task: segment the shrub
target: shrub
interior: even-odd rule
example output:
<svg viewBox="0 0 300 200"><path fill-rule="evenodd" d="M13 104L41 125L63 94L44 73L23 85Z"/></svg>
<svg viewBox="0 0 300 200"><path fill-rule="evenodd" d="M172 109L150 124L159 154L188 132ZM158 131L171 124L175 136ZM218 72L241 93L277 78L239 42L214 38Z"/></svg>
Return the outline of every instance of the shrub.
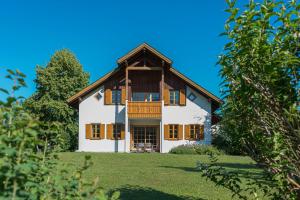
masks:
<svg viewBox="0 0 300 200"><path fill-rule="evenodd" d="M228 136L227 137L226 133L219 133L215 135L214 135L212 139L212 145L218 149L224 152L229 155L244 155L244 153L238 148L237 147L234 142L232 142Z"/></svg>
<svg viewBox="0 0 300 200"><path fill-rule="evenodd" d="M47 200L56 199L60 199L69 200L74 199L78 200L83 199L114 200L118 199L119 194L115 193L108 197L99 186L96 180L92 182L83 181L83 172L88 169L91 163L90 157L86 157L84 165L71 173L67 167L59 168L55 154L48 149L49 145L49 140L45 137L42 141L39 136L45 134L42 129L41 122L36 119L29 113L25 110L19 98L10 95L5 102L0 100L0 199L43 199ZM18 71L14 71L8 70L9 74L7 78L12 79L16 84L12 87L13 95L21 86L25 86L24 79L25 75ZM6 90L0 87L0 91L6 94L10 93Z"/></svg>
<svg viewBox="0 0 300 200"><path fill-rule="evenodd" d="M169 153L176 154L191 154L208 155L213 154L218 155L222 155L226 154L221 150L218 150L218 149L210 145L194 144L184 144L186 145L182 145L172 148Z"/></svg>

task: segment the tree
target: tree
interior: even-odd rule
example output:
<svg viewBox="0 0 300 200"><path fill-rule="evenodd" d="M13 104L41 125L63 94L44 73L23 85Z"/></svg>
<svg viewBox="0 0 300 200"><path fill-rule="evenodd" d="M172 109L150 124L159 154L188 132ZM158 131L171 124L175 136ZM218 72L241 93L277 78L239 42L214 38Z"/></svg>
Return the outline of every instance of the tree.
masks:
<svg viewBox="0 0 300 200"><path fill-rule="evenodd" d="M295 1L286 2L282 1L277 2L265 0L261 3L250 2L243 11L235 7L235 1L228 1L229 8L226 10L230 15L225 25L225 31L222 35L226 36L229 41L225 46L223 55L221 55L218 63L221 67L220 73L223 79L223 88L224 104L221 110L222 115L221 130L238 148L264 167L267 173L278 189L271 195L276 199L293 199L300 198L300 117L299 110L300 44L300 5ZM202 166L213 180L221 180L216 178L215 168ZM238 193L237 187L233 186Z"/></svg>
<svg viewBox="0 0 300 200"><path fill-rule="evenodd" d="M90 156L87 156L83 166L78 168L74 171L69 167L59 165L57 156L48 148L47 141L40 140L38 136L44 132L40 126L42 123L35 118L24 108L20 98L9 94L8 90L0 87L0 92L7 94L7 99L3 101L0 100L0 192L0 199L9 199L13 200L18 199L43 199L47 200L56 199L70 200L75 199L115 200L119 199L119 192L113 192L113 194L106 194L100 187L97 181L97 178L93 181L84 180L83 175L84 171L88 170L91 163ZM9 74L6 77L12 80L14 84L12 87L12 94L25 85L24 79L25 75L17 70L16 71L8 70ZM41 146L41 150L37 151L37 146Z"/></svg>
<svg viewBox="0 0 300 200"><path fill-rule="evenodd" d="M75 149L77 145L78 123L78 112L70 107L66 102L67 99L88 85L89 79L88 73L84 72L81 65L73 53L66 49L57 51L51 58L46 67L37 66L36 71L36 77L35 81L36 85L36 92L28 99L27 99L25 104L28 109L37 116L38 116L40 120L44 122L44 130L45 132L54 126L60 130L58 135L55 136L50 133L47 135L49 142L63 150L71 149Z"/></svg>

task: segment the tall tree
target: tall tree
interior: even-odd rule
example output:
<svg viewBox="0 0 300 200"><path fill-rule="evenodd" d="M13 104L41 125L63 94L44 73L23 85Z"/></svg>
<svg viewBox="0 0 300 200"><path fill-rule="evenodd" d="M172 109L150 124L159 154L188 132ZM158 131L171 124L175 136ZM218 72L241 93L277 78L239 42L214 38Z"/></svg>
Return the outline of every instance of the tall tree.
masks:
<svg viewBox="0 0 300 200"><path fill-rule="evenodd" d="M59 134L56 136L49 136L54 144L59 144L59 147L64 150L69 149L75 149L77 145L78 121L78 112L70 107L66 102L68 98L88 85L89 79L89 74L83 71L82 65L71 51L67 49L62 49L64 50L57 51L51 58L46 67L37 66L36 71L36 77L35 81L36 85L36 91L24 104L41 120L45 122L44 128L46 132L49 126L55 125L58 129Z"/></svg>
<svg viewBox="0 0 300 200"><path fill-rule="evenodd" d="M300 44L300 5L295 1L272 1L266 0L261 3L257 3L251 0L247 6L241 10L235 6L235 1L228 0L229 7L226 11L231 15L224 26L226 30L222 35L226 36L229 41L225 46L224 52L219 61L221 68L220 74L224 80L223 85L224 104L222 108L222 116L221 129L237 147L263 166L278 190L272 190L274 199L300 199L300 123L299 100L300 56L299 52Z"/></svg>

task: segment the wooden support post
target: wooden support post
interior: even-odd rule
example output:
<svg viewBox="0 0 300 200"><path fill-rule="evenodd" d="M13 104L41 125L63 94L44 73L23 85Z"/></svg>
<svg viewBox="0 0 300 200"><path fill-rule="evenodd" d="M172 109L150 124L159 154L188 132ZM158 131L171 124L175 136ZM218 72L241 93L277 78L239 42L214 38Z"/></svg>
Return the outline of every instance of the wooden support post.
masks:
<svg viewBox="0 0 300 200"><path fill-rule="evenodd" d="M160 93L161 91L161 95L160 99L163 100L164 98L163 99L164 89L164 70L162 67L161 75L162 73L161 82L161 89Z"/></svg>
<svg viewBox="0 0 300 200"><path fill-rule="evenodd" d="M126 69L126 78L125 83L126 81L126 87L125 85L126 89L126 100L130 99L129 98L128 89L128 68L126 67L125 71Z"/></svg>
<svg viewBox="0 0 300 200"><path fill-rule="evenodd" d="M160 96L161 100L164 100L164 67L165 63L163 59L161 65L162 63L162 69L161 74L162 72L161 83L161 98Z"/></svg>

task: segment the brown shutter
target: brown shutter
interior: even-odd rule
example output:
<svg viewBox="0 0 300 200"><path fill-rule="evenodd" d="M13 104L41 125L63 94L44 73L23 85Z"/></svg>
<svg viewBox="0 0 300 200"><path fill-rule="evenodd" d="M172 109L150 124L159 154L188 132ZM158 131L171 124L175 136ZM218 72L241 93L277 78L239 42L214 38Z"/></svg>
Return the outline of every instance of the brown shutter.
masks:
<svg viewBox="0 0 300 200"><path fill-rule="evenodd" d="M167 125L164 125L164 139L167 140L169 139L169 125L165 124Z"/></svg>
<svg viewBox="0 0 300 200"><path fill-rule="evenodd" d="M100 124L100 139L105 139L105 124Z"/></svg>
<svg viewBox="0 0 300 200"><path fill-rule="evenodd" d="M185 139L188 140L190 139L190 125L185 125Z"/></svg>
<svg viewBox="0 0 300 200"><path fill-rule="evenodd" d="M183 139L183 125L178 125L178 139L181 140Z"/></svg>
<svg viewBox="0 0 300 200"><path fill-rule="evenodd" d="M122 124L121 127L121 140L124 140L125 138L125 124Z"/></svg>
<svg viewBox="0 0 300 200"><path fill-rule="evenodd" d="M106 87L105 90L105 92L104 97L105 95L104 99L104 103L107 105L112 104L112 90L110 88Z"/></svg>
<svg viewBox="0 0 300 200"><path fill-rule="evenodd" d="M122 87L121 92L121 104L123 104L124 106L126 99L126 87Z"/></svg>
<svg viewBox="0 0 300 200"><path fill-rule="evenodd" d="M90 124L86 124L85 127L86 135L86 139L91 139L92 137L92 125Z"/></svg>
<svg viewBox="0 0 300 200"><path fill-rule="evenodd" d="M204 125L200 125L200 140L204 140Z"/></svg>
<svg viewBox="0 0 300 200"><path fill-rule="evenodd" d="M113 139L113 124L107 124L107 139Z"/></svg>
<svg viewBox="0 0 300 200"><path fill-rule="evenodd" d="M186 105L186 101L185 88L181 88L183 89L180 89L180 100L179 104L182 106Z"/></svg>
<svg viewBox="0 0 300 200"><path fill-rule="evenodd" d="M169 105L170 103L170 98L169 89L165 88L164 91L164 103L165 105Z"/></svg>

